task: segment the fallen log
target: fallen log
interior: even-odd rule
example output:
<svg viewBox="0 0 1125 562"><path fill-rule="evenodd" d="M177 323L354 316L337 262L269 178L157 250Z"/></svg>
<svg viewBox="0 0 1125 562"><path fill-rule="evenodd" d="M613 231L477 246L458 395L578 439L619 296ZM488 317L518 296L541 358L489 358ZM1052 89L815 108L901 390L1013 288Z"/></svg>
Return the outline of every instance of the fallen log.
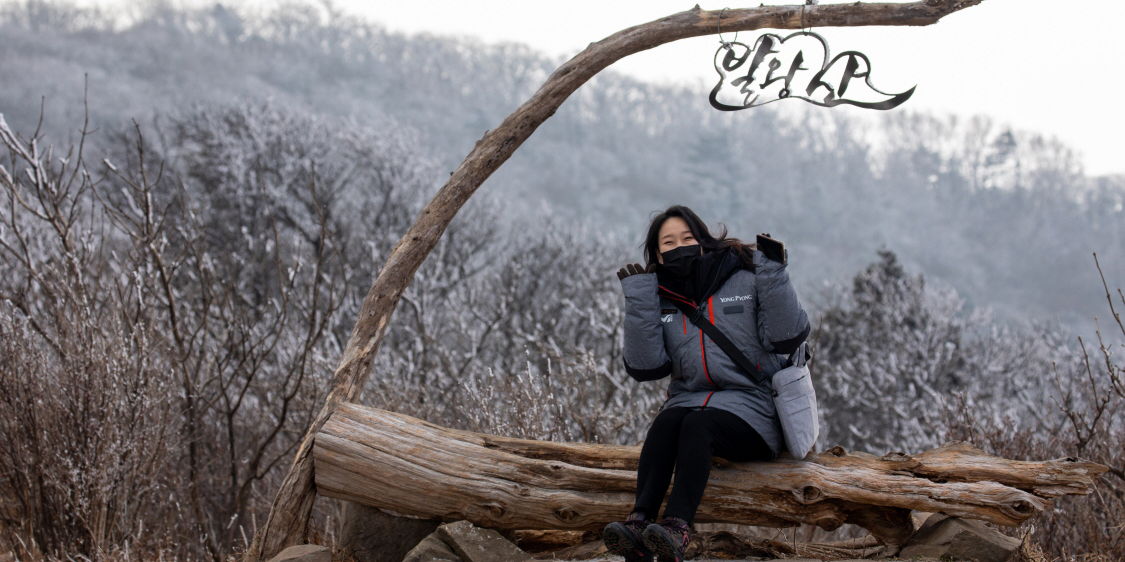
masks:
<svg viewBox="0 0 1125 562"><path fill-rule="evenodd" d="M316 435L313 448L315 484L319 494L424 518L466 519L478 525L503 530L527 529L598 530L610 521L623 519L632 507L639 447L534 441L492 436L445 428L403 415L353 404L341 404ZM1051 498L1069 494L1089 494L1094 478L1108 470L1105 466L1072 458L1037 462L1015 461L992 456L963 443L953 443L914 456L896 452L881 457L835 448L797 460L785 456L771 463L734 463L717 459L696 521L779 527L813 524L830 531L848 522L865 528L885 546L897 550L914 532L911 510L940 513L1014 527L1052 506Z"/></svg>

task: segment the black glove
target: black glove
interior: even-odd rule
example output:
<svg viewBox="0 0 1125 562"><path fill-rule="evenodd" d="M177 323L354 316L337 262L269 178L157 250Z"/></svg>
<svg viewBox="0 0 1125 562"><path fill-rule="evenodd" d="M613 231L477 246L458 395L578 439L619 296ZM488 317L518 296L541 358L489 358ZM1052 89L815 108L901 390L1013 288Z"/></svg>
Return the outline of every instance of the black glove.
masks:
<svg viewBox="0 0 1125 562"><path fill-rule="evenodd" d="M655 270L655 264L651 264L647 267L645 267L640 264L635 263L633 264L629 264L621 269L616 273L620 281L632 275L651 273Z"/></svg>

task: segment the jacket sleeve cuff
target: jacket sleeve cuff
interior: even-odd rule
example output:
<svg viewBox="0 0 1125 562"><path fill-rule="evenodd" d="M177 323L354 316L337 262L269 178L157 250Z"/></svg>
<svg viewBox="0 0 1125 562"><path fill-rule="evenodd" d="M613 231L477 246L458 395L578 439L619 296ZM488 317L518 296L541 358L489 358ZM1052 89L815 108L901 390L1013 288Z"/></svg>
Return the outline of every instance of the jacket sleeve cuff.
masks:
<svg viewBox="0 0 1125 562"><path fill-rule="evenodd" d="M760 250L755 250L752 255L753 259L753 264L756 272L760 271L768 273L784 271L788 264L776 262L766 257L764 253Z"/></svg>
<svg viewBox="0 0 1125 562"><path fill-rule="evenodd" d="M795 337L779 341L771 341L772 352L779 354L791 354L803 343L809 334L811 329L810 325L806 324L805 328Z"/></svg>
<svg viewBox="0 0 1125 562"><path fill-rule="evenodd" d="M661 379L671 373L671 360L667 361L659 367L652 369L635 369L630 366L627 361L623 360L626 372L630 376L639 382L643 382Z"/></svg>
<svg viewBox="0 0 1125 562"><path fill-rule="evenodd" d="M642 274L632 275L621 280L622 289L624 294L627 299L634 298L632 299L657 300L658 281L655 273L650 274Z"/></svg>

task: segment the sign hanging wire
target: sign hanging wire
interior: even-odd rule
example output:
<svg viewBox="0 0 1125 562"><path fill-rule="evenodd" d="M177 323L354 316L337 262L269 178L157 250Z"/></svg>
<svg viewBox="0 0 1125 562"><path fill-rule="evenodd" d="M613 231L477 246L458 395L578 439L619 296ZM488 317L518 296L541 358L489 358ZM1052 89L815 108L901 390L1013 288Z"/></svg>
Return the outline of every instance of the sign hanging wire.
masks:
<svg viewBox="0 0 1125 562"><path fill-rule="evenodd" d="M717 23L717 32L719 36L719 40L723 48L728 50L731 49L731 44L737 41L738 32L736 30L734 38L731 42L727 42L723 40L722 36L721 27L721 21L722 15L725 10L730 8L723 8L720 12Z"/></svg>
<svg viewBox="0 0 1125 562"><path fill-rule="evenodd" d="M806 6L815 6L819 4L819 0L806 0L804 4L801 5L801 30L806 36L812 32L812 25L809 26L808 30L805 29L805 16Z"/></svg>

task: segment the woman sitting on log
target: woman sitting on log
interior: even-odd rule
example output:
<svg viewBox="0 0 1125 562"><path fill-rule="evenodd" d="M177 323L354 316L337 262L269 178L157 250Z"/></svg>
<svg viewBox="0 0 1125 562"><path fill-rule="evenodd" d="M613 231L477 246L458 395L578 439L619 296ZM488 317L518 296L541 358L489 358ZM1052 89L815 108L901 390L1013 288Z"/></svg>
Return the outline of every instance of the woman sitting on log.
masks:
<svg viewBox="0 0 1125 562"><path fill-rule="evenodd" d="M786 272L785 254L780 244L759 236L761 248L727 237L725 227L716 238L694 212L683 206L672 206L652 220L643 246L647 267L632 263L618 271L626 301L623 354L627 373L638 381L658 380L671 374L666 401L649 430L640 455L636 501L629 519L607 525L603 537L609 552L624 556L627 562L649 562L654 554L660 562L680 562L690 536L690 527L708 482L713 456L739 462L773 460L785 446L770 388L757 383L679 309L676 301L688 304L714 325L768 378L778 371L809 334L809 324ZM670 483L672 487L661 523L654 522Z"/></svg>

